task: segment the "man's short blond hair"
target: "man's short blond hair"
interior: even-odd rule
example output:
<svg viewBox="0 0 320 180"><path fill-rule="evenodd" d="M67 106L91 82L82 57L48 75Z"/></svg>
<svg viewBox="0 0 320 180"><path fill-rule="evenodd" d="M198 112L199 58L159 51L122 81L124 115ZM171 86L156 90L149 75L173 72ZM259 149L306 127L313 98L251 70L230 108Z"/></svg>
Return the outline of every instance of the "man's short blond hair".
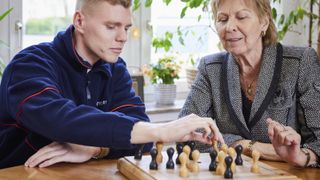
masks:
<svg viewBox="0 0 320 180"><path fill-rule="evenodd" d="M131 6L131 0L77 0L76 6L76 10L91 9L89 8L94 6L92 5L102 2L107 2L111 4L112 5L121 5L126 8L132 7Z"/></svg>

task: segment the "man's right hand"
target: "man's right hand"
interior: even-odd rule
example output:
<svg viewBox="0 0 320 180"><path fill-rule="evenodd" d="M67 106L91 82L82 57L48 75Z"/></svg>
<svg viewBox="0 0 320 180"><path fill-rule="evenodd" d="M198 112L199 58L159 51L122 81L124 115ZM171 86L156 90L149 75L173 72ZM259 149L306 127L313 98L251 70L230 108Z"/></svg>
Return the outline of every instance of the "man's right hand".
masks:
<svg viewBox="0 0 320 180"><path fill-rule="evenodd" d="M100 152L100 147L87 146L75 144L67 143L62 143L54 142L42 148L28 159L25 163L25 166L30 167L37 167L35 166L43 167L47 167L54 164L61 162L81 163L89 160Z"/></svg>

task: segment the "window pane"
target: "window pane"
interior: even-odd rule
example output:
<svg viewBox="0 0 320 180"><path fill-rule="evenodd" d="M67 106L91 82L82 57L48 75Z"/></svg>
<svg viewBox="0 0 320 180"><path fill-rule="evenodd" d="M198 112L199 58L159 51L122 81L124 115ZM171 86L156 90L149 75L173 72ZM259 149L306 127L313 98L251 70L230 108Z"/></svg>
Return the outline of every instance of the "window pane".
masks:
<svg viewBox="0 0 320 180"><path fill-rule="evenodd" d="M23 1L23 22L24 26L23 43L23 48L37 43L44 42L52 41L57 32L63 30L71 24L72 20L72 16L74 11L76 0L28 0Z"/></svg>

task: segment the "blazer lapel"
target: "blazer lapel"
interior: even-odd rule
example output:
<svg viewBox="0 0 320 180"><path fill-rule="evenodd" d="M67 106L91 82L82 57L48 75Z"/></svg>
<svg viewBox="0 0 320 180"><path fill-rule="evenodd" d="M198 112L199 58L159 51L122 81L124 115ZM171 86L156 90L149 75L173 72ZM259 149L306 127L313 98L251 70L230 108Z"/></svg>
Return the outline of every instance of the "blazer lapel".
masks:
<svg viewBox="0 0 320 180"><path fill-rule="evenodd" d="M279 81L281 76L281 72L283 55L282 45L278 43L277 46L271 46L264 49L262 63L258 79L257 84L256 94L251 108L251 111L248 126L251 130L259 120L260 121L263 114L268 107L270 102L273 98Z"/></svg>
<svg viewBox="0 0 320 180"><path fill-rule="evenodd" d="M229 55L228 63L227 68L227 73L228 91L230 96L231 104L232 107L238 119L241 123L243 127L245 127L248 132L249 130L245 121L244 116L242 110L242 100L241 89L239 71L239 67L232 55Z"/></svg>
<svg viewBox="0 0 320 180"><path fill-rule="evenodd" d="M263 59L261 64L259 76L258 76L256 92L254 100L251 109L249 123L258 110L262 103L265 98L271 84L274 73L275 68L276 56L276 46L272 46L264 49L263 55Z"/></svg>

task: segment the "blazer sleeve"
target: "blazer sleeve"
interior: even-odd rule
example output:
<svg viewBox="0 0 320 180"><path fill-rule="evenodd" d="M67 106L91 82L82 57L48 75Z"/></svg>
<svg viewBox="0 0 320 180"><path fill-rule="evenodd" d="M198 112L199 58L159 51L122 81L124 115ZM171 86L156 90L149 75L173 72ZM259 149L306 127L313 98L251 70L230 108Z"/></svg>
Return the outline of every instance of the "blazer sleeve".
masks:
<svg viewBox="0 0 320 180"><path fill-rule="evenodd" d="M195 80L193 84L192 85L191 90L188 96L182 109L179 114L179 118L187 115L192 113L196 114L201 117L210 117L215 120L214 114L213 103L213 98L214 94L212 94L212 87L209 80L208 73L206 70L206 63L209 59L206 58L206 57L201 59L198 69L199 70ZM230 145L234 142L238 140L243 139L241 136L232 134L223 134L222 132L226 144ZM212 147L208 145L197 143L196 142L197 149L198 149L203 152L209 152ZM212 73L216 73L214 72L209 72Z"/></svg>
<svg viewBox="0 0 320 180"><path fill-rule="evenodd" d="M298 111L300 128L302 139L302 146L307 148L313 151L318 157L320 159L320 122L319 124L320 118L320 65L319 60L317 54L314 49L308 47L305 51L300 62L298 81L298 101L301 111Z"/></svg>

